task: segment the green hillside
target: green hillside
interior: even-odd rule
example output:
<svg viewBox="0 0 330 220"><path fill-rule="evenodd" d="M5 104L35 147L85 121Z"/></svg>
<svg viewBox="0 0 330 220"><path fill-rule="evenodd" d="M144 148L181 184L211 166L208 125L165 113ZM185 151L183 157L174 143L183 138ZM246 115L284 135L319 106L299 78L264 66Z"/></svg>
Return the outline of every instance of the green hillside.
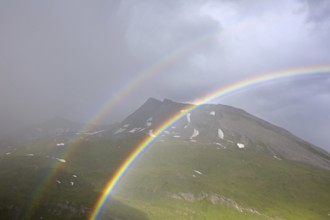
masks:
<svg viewBox="0 0 330 220"><path fill-rule="evenodd" d="M228 149L219 149L217 145L175 141L167 141L163 143L159 142L153 146L140 158L136 162L125 177L112 197L143 212L151 219L295 219L329 219L330 207L330 171L297 162L276 159L264 150L247 149L239 149L234 146ZM109 202L108 206L111 211L120 218L126 219L124 210L122 214L113 208Z"/></svg>
<svg viewBox="0 0 330 220"><path fill-rule="evenodd" d="M249 146L240 150L235 144L224 149L215 144L199 143L168 138L163 142L157 141L137 160L120 183L106 206L100 219L136 219L140 220L153 219L329 219L330 207L330 171L307 164L276 158L265 148ZM56 146L53 140L41 139L26 143L22 148L0 156L0 195L0 219L53 219L86 219L92 207L106 183L123 160L141 139L137 137L123 139L93 138L75 143L70 146ZM42 194L41 202L31 210L31 204L35 195L48 177L53 173ZM74 149L64 163L55 160L72 145Z"/></svg>

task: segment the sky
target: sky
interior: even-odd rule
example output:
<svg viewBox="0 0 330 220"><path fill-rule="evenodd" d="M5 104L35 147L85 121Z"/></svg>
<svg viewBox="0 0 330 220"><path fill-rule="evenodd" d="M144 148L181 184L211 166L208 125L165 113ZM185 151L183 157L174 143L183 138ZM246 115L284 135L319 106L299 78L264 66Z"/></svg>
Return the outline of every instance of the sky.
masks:
<svg viewBox="0 0 330 220"><path fill-rule="evenodd" d="M54 1L34 0L1 0L0 8L0 134L30 123L38 123L56 116L85 123L91 121L106 106L112 105L102 119L101 123L110 123L119 121L136 109L150 97L161 99L167 98L179 102L191 102L215 90L227 85L270 72L311 66L330 65L330 0L280 0L276 1L264 0L142 0L136 1L114 0L58 0ZM292 78L255 87L214 101L242 108L255 115L287 129L302 138L330 151L330 74L322 76L311 76L299 78ZM114 103L114 97L120 102Z"/></svg>

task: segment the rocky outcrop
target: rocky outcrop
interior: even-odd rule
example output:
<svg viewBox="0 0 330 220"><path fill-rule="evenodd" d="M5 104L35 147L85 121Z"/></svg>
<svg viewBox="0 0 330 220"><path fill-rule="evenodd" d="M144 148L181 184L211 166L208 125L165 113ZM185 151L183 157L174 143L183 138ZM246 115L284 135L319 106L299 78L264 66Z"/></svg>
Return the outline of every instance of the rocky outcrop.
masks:
<svg viewBox="0 0 330 220"><path fill-rule="evenodd" d="M225 205L231 207L235 209L239 212L244 212L253 214L259 216L264 217L269 220L279 220L282 218L276 217L271 217L261 213L255 209L253 208L244 207L232 199L219 194L215 193L212 192L208 193L202 191L202 192L198 194L194 194L189 192L183 192L175 193L167 192L167 196L172 199L181 200L189 202L196 202L204 200L206 200L215 205Z"/></svg>

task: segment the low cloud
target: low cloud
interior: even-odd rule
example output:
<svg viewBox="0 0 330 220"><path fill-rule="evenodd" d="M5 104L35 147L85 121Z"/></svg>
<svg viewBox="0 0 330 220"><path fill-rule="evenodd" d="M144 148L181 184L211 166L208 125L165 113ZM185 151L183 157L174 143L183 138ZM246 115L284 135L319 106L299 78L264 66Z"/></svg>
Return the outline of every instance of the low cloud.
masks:
<svg viewBox="0 0 330 220"><path fill-rule="evenodd" d="M301 67L312 66L329 65L330 49L329 39L330 35L329 4L327 0L265 1L202 1L198 0L158 1L143 0L138 2L97 0L92 2L83 0L45 2L41 0L14 0L0 2L0 75L0 101L2 108L0 115L1 127L13 127L24 124L41 121L54 116L61 116L84 122L90 120L104 105L111 105L114 96L120 99L120 105L111 109L105 124L121 118L133 111L149 97L168 98L178 101L194 100L224 86L265 73ZM329 78L310 77L303 80L293 79L280 85L276 83L257 88L257 92L249 91L232 96L220 101L238 106L284 127L329 150L330 142L325 133L321 132L330 129L327 113L329 109Z"/></svg>

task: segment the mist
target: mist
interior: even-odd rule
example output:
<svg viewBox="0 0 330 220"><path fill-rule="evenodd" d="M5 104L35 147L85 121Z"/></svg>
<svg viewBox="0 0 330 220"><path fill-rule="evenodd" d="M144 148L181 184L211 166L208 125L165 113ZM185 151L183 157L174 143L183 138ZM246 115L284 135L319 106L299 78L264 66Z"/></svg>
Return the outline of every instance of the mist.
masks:
<svg viewBox="0 0 330 220"><path fill-rule="evenodd" d="M141 105L150 97L161 99L167 98L180 102L191 102L215 90L227 85L270 72L314 66L328 66L330 59L330 3L325 0L312 1L308 0L278 1L202 1L152 1L144 0L137 2L96 0L98 1L76 0L71 1L13 0L0 2L0 101L1 105L0 118L0 134L4 134L23 126L44 121L56 116L83 123L89 122L108 105L109 109L100 123L112 123L121 120ZM285 128L297 135L325 149L330 151L330 141L327 134L330 129L330 73L322 76L311 76L303 78L291 78L284 81L271 83L213 101L239 107L262 118Z"/></svg>

